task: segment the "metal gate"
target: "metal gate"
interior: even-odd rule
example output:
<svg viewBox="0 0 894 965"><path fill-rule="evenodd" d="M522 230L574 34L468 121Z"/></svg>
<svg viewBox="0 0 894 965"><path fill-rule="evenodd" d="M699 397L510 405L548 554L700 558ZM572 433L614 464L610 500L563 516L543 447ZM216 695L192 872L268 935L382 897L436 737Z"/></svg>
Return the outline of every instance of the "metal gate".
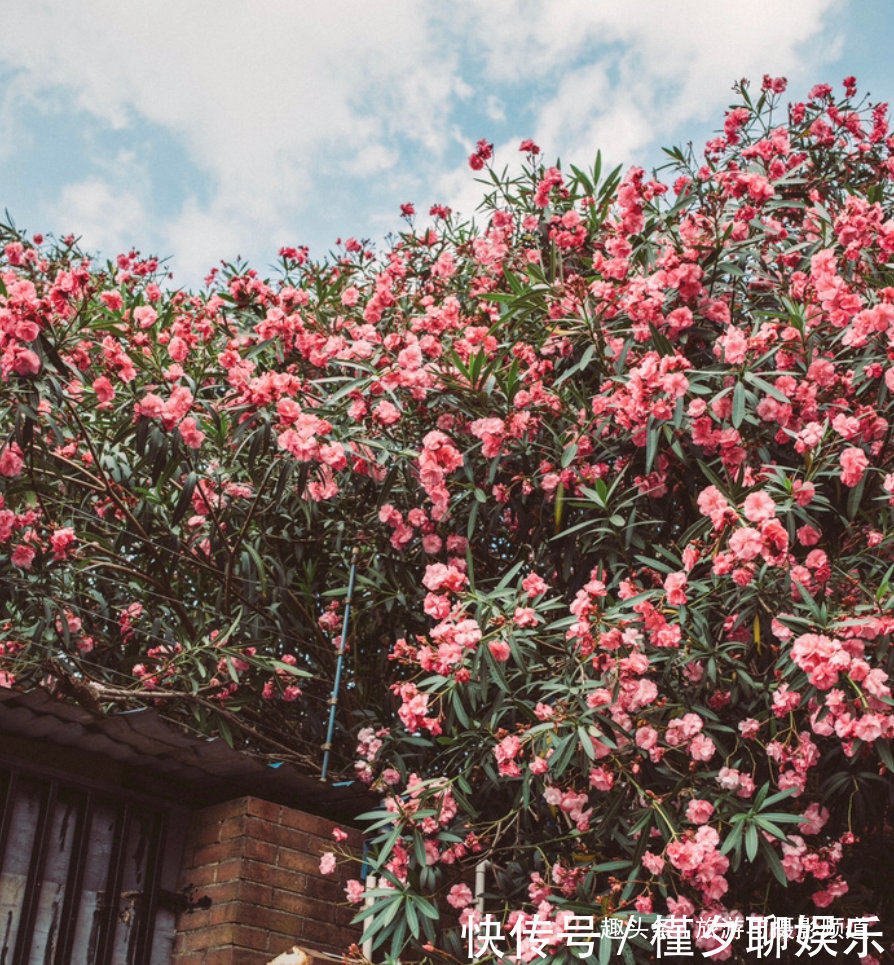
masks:
<svg viewBox="0 0 894 965"><path fill-rule="evenodd" d="M161 947L153 957L153 936L159 915L172 919L163 923L166 933L173 927L172 913L157 909L159 875L165 828L165 812L127 798L118 797L12 768L1 769L2 809L0 813L0 965L167 965L167 954Z"/></svg>

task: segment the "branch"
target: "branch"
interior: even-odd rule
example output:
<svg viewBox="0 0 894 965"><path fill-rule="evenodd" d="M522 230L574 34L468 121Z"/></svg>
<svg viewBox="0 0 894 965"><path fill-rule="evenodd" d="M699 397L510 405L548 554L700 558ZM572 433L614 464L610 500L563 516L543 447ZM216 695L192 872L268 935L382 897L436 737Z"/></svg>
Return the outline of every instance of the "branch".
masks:
<svg viewBox="0 0 894 965"><path fill-rule="evenodd" d="M244 721L242 717L194 693L178 691L159 691L143 689L131 690L111 687L94 681L81 684L90 693L96 701L119 702L135 700L187 700L219 715L237 727L239 731L276 750L279 757L284 757L316 772L321 772L321 764L297 752L292 748L273 739Z"/></svg>

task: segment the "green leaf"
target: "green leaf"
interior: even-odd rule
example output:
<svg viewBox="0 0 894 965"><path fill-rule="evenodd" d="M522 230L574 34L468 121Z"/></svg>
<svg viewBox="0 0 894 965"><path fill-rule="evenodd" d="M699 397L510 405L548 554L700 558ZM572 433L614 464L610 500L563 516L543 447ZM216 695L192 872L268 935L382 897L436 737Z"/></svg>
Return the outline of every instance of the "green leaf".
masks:
<svg viewBox="0 0 894 965"><path fill-rule="evenodd" d="M759 841L757 829L754 823L749 823L745 832L745 850L749 861L753 861L757 854Z"/></svg>
<svg viewBox="0 0 894 965"><path fill-rule="evenodd" d="M789 883L781 862L776 852L770 843L762 839L760 842L760 851L772 873L776 879L783 887L787 887Z"/></svg>
<svg viewBox="0 0 894 965"><path fill-rule="evenodd" d="M887 769L889 773L894 773L894 756L892 756L891 743L888 739L878 738L873 745L880 759Z"/></svg>
<svg viewBox="0 0 894 965"><path fill-rule="evenodd" d="M720 849L720 854L726 854L734 848L739 849L743 835L743 825L740 821L736 821L730 831L727 835ZM744 817L744 815L735 815L734 819Z"/></svg>
<svg viewBox="0 0 894 965"><path fill-rule="evenodd" d="M733 427L738 429L744 419L745 411L745 391L743 383L740 381L736 383L733 394L731 419Z"/></svg>
<svg viewBox="0 0 894 965"><path fill-rule="evenodd" d="M855 519L859 510L868 476L865 472L857 484L850 489L847 505L847 517L851 520Z"/></svg>
<svg viewBox="0 0 894 965"><path fill-rule="evenodd" d="M660 434L660 427L655 422L654 418L650 416L648 424L647 433L645 461L645 473L648 474L651 470L657 451Z"/></svg>
<svg viewBox="0 0 894 965"><path fill-rule="evenodd" d="M593 743L589 733L586 727L579 725L578 730L579 743L587 758L591 760L595 760L595 751L593 747Z"/></svg>
<svg viewBox="0 0 894 965"><path fill-rule="evenodd" d="M777 388L760 377L749 371L745 371L743 377L746 381L765 392L766 394L783 403L790 404L789 398Z"/></svg>
<svg viewBox="0 0 894 965"><path fill-rule="evenodd" d="M555 533L560 531L562 522L564 505L564 494L565 492L564 485L561 481L556 488L555 497L554 519Z"/></svg>
<svg viewBox="0 0 894 965"><path fill-rule="evenodd" d="M572 443L563 450L560 463L561 468L567 468L573 461L577 453L578 447L577 443Z"/></svg>

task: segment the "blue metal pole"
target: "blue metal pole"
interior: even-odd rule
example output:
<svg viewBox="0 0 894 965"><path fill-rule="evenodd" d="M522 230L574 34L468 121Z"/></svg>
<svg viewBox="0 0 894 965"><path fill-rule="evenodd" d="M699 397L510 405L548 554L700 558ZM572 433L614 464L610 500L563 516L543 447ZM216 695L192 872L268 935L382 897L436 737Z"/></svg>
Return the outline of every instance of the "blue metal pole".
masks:
<svg viewBox="0 0 894 965"><path fill-rule="evenodd" d="M340 642L337 657L336 672L331 695L329 701L330 708L326 738L325 742L322 746L324 753L321 776L322 781L326 780L335 721L339 690L344 661L350 617L350 613L354 588L357 563L359 558L359 547L355 546L352 553L347 593Z"/></svg>

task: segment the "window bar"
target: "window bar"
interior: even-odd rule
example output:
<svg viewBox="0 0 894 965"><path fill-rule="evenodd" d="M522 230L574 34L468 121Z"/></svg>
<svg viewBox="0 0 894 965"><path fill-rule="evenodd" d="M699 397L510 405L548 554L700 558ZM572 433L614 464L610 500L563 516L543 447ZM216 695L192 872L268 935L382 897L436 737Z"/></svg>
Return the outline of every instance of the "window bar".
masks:
<svg viewBox="0 0 894 965"><path fill-rule="evenodd" d="M51 780L45 790L38 819L25 890L23 895L21 915L12 965L26 965L30 952L42 880L43 870L49 843L53 811L57 793L57 783Z"/></svg>
<svg viewBox="0 0 894 965"><path fill-rule="evenodd" d="M2 813L0 817L0 864L2 864L2 857L6 852L6 846L16 793L17 783L17 775L15 771L6 772L5 792Z"/></svg>
<svg viewBox="0 0 894 965"><path fill-rule="evenodd" d="M54 965L69 965L77 918L77 912L80 904L84 870L90 843L90 830L92 821L93 793L89 791L83 796L78 812L61 914L60 919L60 928Z"/></svg>
<svg viewBox="0 0 894 965"><path fill-rule="evenodd" d="M139 900L139 914L135 947L135 954L132 959L133 965L148 965L150 958L159 885L159 869L164 846L166 822L162 815L153 815L153 823L151 843L147 857L145 875L145 884Z"/></svg>
<svg viewBox="0 0 894 965"><path fill-rule="evenodd" d="M118 809L105 892L103 900L102 922L95 960L95 965L113 965L111 958L114 945L114 937L120 905L120 895L131 814L131 808L129 802L124 802Z"/></svg>

